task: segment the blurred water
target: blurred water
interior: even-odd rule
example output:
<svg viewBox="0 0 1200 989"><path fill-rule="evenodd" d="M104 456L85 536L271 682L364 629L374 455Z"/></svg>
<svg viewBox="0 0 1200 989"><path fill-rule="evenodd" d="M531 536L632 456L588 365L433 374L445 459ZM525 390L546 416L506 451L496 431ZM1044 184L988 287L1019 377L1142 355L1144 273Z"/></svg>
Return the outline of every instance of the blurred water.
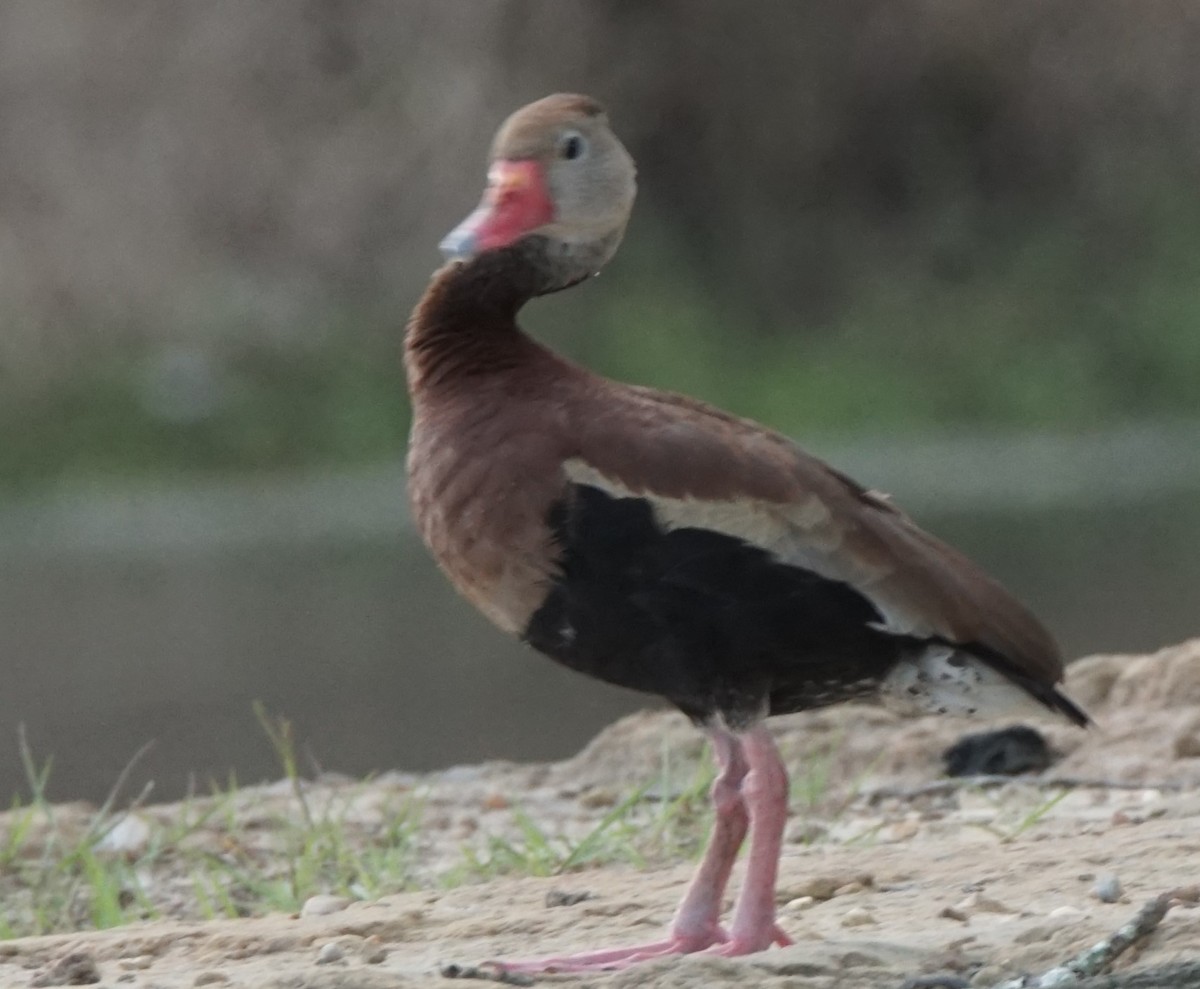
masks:
<svg viewBox="0 0 1200 989"><path fill-rule="evenodd" d="M89 492L0 511L0 544L7 562L0 579L0 641L6 678L0 696L0 797L24 789L16 727L23 722L36 757L54 756L50 793L58 799L103 797L131 755L148 739L156 744L132 777L155 780L154 798L166 799L234 772L242 783L278 776L277 763L251 709L255 699L293 720L307 756L324 768L356 774L391 768L423 769L465 761L561 757L576 750L602 725L646 699L571 674L499 635L454 594L406 527L397 467L354 475L117 493ZM1032 469L1047 456L1041 439L968 461L916 447L842 451L831 455L865 480L888 485L925 524L978 559L1045 617L1072 656L1095 651L1144 651L1200 633L1200 471L1189 472L1200 444L1178 447L1167 476L1136 457L1110 486L1088 476L1088 455ZM996 497L1002 479L1031 497ZM923 464L960 465L953 481Z"/></svg>

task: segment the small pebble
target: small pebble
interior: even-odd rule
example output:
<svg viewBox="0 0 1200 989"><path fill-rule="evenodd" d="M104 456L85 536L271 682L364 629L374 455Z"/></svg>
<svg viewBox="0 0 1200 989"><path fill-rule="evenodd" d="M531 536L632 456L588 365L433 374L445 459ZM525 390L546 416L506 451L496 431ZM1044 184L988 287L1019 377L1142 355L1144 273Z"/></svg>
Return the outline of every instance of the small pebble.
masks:
<svg viewBox="0 0 1200 989"><path fill-rule="evenodd" d="M785 906L787 910L798 911L805 910L811 907L817 901L811 896L801 896L788 901Z"/></svg>
<svg viewBox="0 0 1200 989"><path fill-rule="evenodd" d="M801 897L810 896L817 900L828 900L834 897L839 889L856 882L863 888L874 885L874 877L866 872L859 874L846 874L831 876L816 876L807 878L780 890L777 900L782 903Z"/></svg>
<svg viewBox="0 0 1200 989"><path fill-rule="evenodd" d="M1012 940L1017 944L1035 944L1049 941L1052 936L1066 924L1061 920L1053 924L1037 924L1017 932ZM987 984L991 986L992 982Z"/></svg>
<svg viewBox="0 0 1200 989"><path fill-rule="evenodd" d="M970 983L971 987L985 987L989 989L999 984L1007 975L1011 974L1004 966L997 964L985 965L973 974Z"/></svg>
<svg viewBox="0 0 1200 989"><path fill-rule="evenodd" d="M441 967L439 972L442 977L448 979L460 979L479 980L523 987L536 985L533 977L522 973L504 972L493 966L486 965L482 966L464 965L452 963Z"/></svg>
<svg viewBox="0 0 1200 989"><path fill-rule="evenodd" d="M133 856L141 854L148 846L152 836L151 826L145 819L136 814L126 813L95 845L97 851Z"/></svg>
<svg viewBox="0 0 1200 989"><path fill-rule="evenodd" d="M1010 914L1018 912L1007 905L986 896L976 891L954 905L954 909L966 915L984 912L989 913Z"/></svg>
<svg viewBox="0 0 1200 989"><path fill-rule="evenodd" d="M797 898L806 896L818 900L827 900L832 898L834 891L845 881L829 877L810 877L779 891L785 902Z"/></svg>
<svg viewBox="0 0 1200 989"><path fill-rule="evenodd" d="M590 890L577 890L571 891L554 888L547 892L545 899L545 905L549 908L572 906L581 902L595 898Z"/></svg>
<svg viewBox="0 0 1200 989"><path fill-rule="evenodd" d="M840 886L833 893L834 898L855 894L863 892L866 888L861 882L853 881Z"/></svg>
<svg viewBox="0 0 1200 989"><path fill-rule="evenodd" d="M153 962L153 956L145 954L134 956L117 959L117 966L124 970L132 970L134 971L148 969Z"/></svg>
<svg viewBox="0 0 1200 989"><path fill-rule="evenodd" d="M946 906L939 912L938 916L949 919L965 923L969 920L968 914L961 910L953 906Z"/></svg>
<svg viewBox="0 0 1200 989"><path fill-rule="evenodd" d="M1072 905L1062 905L1050 911L1048 915L1051 918L1061 918L1072 919L1079 918L1085 915L1085 911Z"/></svg>
<svg viewBox="0 0 1200 989"><path fill-rule="evenodd" d="M1200 757L1200 734L1195 729L1178 736L1174 742L1174 755L1179 758L1191 758Z"/></svg>
<svg viewBox="0 0 1200 989"><path fill-rule="evenodd" d="M318 894L308 898L304 903L300 911L300 917L304 918L309 917L329 915L345 909L352 901L348 898L326 894Z"/></svg>
<svg viewBox="0 0 1200 989"><path fill-rule="evenodd" d="M344 948L338 942L329 942L321 947L318 952L316 963L320 965L335 963L343 960L345 956Z"/></svg>
<svg viewBox="0 0 1200 989"><path fill-rule="evenodd" d="M1191 884L1193 885L1177 887L1173 893L1173 899L1182 904L1195 905L1200 902L1200 884Z"/></svg>
<svg viewBox="0 0 1200 989"><path fill-rule="evenodd" d="M786 832L786 842L793 844L811 844L820 840L828 835L829 830L827 826L815 821L799 820L790 823Z"/></svg>
<svg viewBox="0 0 1200 989"><path fill-rule="evenodd" d="M874 917L870 911L863 907L854 907L845 913L840 920L841 926L850 927L872 925L877 923Z"/></svg>
<svg viewBox="0 0 1200 989"><path fill-rule="evenodd" d="M198 974L193 981L193 986L198 987L216 985L228 985L230 981L229 977L217 971L206 971Z"/></svg>
<svg viewBox="0 0 1200 989"><path fill-rule="evenodd" d="M361 953L363 961L367 964L381 964L388 956L388 951L381 941L378 936L372 935L363 944Z"/></svg>
<svg viewBox="0 0 1200 989"><path fill-rule="evenodd" d="M1093 887L1092 893L1095 898L1105 903L1117 903L1121 897L1123 890L1118 877L1114 874L1109 873L1100 876Z"/></svg>
<svg viewBox="0 0 1200 989"><path fill-rule="evenodd" d="M611 789L600 787L588 791L580 797L581 806L591 809L614 807L619 801L619 794Z"/></svg>
<svg viewBox="0 0 1200 989"><path fill-rule="evenodd" d="M33 988L67 985L89 985L101 982L101 975L94 959L85 952L70 952L60 958L51 965L34 973L29 984Z"/></svg>
<svg viewBox="0 0 1200 989"><path fill-rule="evenodd" d="M903 842L916 836L921 831L921 820L913 818L906 819L886 826L880 836L881 840L889 842Z"/></svg>

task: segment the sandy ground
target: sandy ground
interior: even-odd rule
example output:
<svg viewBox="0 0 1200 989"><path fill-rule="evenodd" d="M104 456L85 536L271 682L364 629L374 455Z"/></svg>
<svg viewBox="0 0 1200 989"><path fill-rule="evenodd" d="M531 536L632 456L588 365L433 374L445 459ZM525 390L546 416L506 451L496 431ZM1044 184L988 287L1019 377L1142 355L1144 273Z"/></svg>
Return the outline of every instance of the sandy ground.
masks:
<svg viewBox="0 0 1200 989"><path fill-rule="evenodd" d="M795 777L817 760L829 779L807 817L795 807L781 869L781 922L797 944L744 959L686 958L650 963L621 973L543 977L546 981L601 987L752 986L804 989L895 987L924 973L952 972L981 987L1060 963L1122 926L1144 901L1172 888L1200 883L1200 639L1147 657L1099 656L1072 665L1067 687L1100 723L1088 733L1051 725L1042 726L1061 758L1041 777L992 787L939 785L941 751L969 726L943 718L903 722L880 710L855 705L778 720L779 741ZM649 940L667 923L691 866L640 870L627 867L589 870L552 878L506 880L347 904L322 897L305 915L211 922L150 922L104 931L0 942L0 987L65 984L95 968L104 987L384 987L449 986L440 966ZM606 731L576 758L555 765L463 767L422 778L429 826L422 839L431 874L452 850L510 824L509 798L562 833L585 833L631 785L656 777L666 746L682 761L699 756L701 744L679 716L650 712L624 720ZM1171 910L1153 935L1119 961L1117 969L1150 970L1200 959L1200 907L1186 903ZM588 895L568 905L548 905L551 891ZM1062 800L1047 807L1055 779L1071 781ZM1107 903L1096 892L1115 877L1122 892ZM413 784L399 775L372 784L382 791ZM382 797L359 789L364 806L383 806Z"/></svg>

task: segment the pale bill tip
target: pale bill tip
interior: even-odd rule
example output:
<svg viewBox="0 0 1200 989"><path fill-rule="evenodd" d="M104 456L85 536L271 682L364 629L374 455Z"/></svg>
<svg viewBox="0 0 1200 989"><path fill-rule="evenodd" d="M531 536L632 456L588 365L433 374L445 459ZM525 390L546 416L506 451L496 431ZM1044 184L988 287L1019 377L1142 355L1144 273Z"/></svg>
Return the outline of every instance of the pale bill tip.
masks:
<svg viewBox="0 0 1200 989"><path fill-rule="evenodd" d="M447 261L462 260L469 259L476 251L477 240L473 231L464 224L456 228L444 237L439 244L439 249Z"/></svg>

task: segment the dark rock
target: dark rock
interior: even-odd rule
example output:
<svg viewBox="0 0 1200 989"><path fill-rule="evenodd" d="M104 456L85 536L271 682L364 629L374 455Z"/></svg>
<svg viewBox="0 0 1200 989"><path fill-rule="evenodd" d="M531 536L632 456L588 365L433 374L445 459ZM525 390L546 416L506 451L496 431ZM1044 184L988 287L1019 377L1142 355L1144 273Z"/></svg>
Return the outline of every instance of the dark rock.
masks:
<svg viewBox="0 0 1200 989"><path fill-rule="evenodd" d="M581 890L571 891L555 888L546 893L545 904L549 908L571 906L594 898L594 894L588 890Z"/></svg>
<svg viewBox="0 0 1200 989"><path fill-rule="evenodd" d="M1022 725L1015 725L1001 730L966 735L943 753L947 775L954 777L981 775L1012 775L1042 771L1052 763L1052 754L1044 737L1035 729Z"/></svg>
<svg viewBox="0 0 1200 989"><path fill-rule="evenodd" d="M65 955L49 966L35 973L30 983L31 987L71 986L95 984L102 980L95 961L92 956L84 952L72 952Z"/></svg>

